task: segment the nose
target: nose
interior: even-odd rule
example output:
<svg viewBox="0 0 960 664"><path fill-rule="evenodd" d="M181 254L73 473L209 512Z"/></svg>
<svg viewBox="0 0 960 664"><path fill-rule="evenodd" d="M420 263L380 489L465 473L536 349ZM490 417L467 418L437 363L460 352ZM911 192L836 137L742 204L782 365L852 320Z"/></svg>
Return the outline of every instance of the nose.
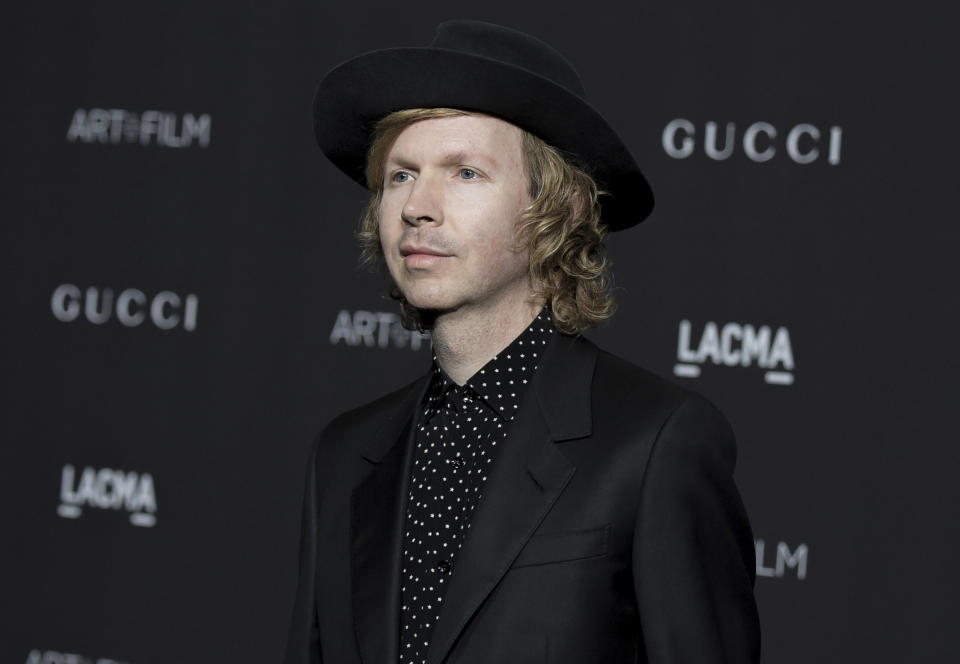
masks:
<svg viewBox="0 0 960 664"><path fill-rule="evenodd" d="M442 192L438 183L429 174L422 172L410 187L408 197L402 209L401 216L406 223L416 226L426 223L440 224L443 220L443 209Z"/></svg>

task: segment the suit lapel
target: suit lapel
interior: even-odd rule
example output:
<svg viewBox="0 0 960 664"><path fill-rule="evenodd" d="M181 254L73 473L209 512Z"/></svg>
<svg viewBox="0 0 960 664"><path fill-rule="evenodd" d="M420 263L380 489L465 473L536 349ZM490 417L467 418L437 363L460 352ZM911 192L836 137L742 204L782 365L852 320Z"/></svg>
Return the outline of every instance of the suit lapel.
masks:
<svg viewBox="0 0 960 664"><path fill-rule="evenodd" d="M575 472L575 468L556 446L556 442L589 435L591 429L590 412L590 387L596 353L596 347L579 339L555 334L520 408L483 490L483 496L472 517L469 536L459 553L432 637L427 656L427 664L440 664L449 653L466 624L496 586L560 495Z"/></svg>
<svg viewBox="0 0 960 664"><path fill-rule="evenodd" d="M375 466L371 472L354 490L351 501L351 571L354 619L358 644L363 661L367 664L393 664L399 660L399 631L400 581L404 518L409 475L409 465L412 453L413 419L429 381L427 377L414 385L398 404L383 415L378 429L362 452L363 457Z"/></svg>

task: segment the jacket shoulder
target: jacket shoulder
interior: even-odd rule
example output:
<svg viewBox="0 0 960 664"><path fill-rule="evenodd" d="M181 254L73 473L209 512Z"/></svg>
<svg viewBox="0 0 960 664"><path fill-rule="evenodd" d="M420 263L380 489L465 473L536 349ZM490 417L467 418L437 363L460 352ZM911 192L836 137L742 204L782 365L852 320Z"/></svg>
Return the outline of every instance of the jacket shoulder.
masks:
<svg viewBox="0 0 960 664"><path fill-rule="evenodd" d="M605 403L629 408L641 403L660 409L672 410L685 400L688 396L695 393L672 382L651 371L603 349L598 349L596 367L593 383L596 401L598 397Z"/></svg>
<svg viewBox="0 0 960 664"><path fill-rule="evenodd" d="M324 486L329 474L339 467L345 456L352 457L368 449L375 457L385 451L395 439L389 435L390 430L398 431L409 421L414 412L416 403L429 377L424 376L396 390L365 404L341 413L332 419L313 440L307 463L313 468L319 485Z"/></svg>
<svg viewBox="0 0 960 664"><path fill-rule="evenodd" d="M678 385L653 372L606 351L598 349L596 369L593 382L594 402L612 414L634 417L641 413L654 416L663 425L678 418L697 421L703 428L726 433L730 431L730 426L722 412L708 399L696 391Z"/></svg>
<svg viewBox="0 0 960 664"><path fill-rule="evenodd" d="M404 386L372 401L339 414L333 418L320 435L319 439L334 440L339 439L356 440L360 437L373 435L392 424L401 424L411 417L420 396L428 381L429 376L422 376Z"/></svg>

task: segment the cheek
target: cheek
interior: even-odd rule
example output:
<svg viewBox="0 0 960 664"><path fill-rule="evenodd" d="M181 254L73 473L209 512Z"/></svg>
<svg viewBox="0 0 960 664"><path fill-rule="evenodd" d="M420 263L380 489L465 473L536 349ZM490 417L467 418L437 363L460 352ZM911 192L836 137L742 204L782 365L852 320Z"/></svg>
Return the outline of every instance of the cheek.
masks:
<svg viewBox="0 0 960 664"><path fill-rule="evenodd" d="M517 251L518 245L516 234L516 226L508 223L504 223L496 228L484 228L474 239L472 243L482 254L482 261L492 275L498 274L502 276L512 275L528 270L528 259L526 251Z"/></svg>
<svg viewBox="0 0 960 664"><path fill-rule="evenodd" d="M407 198L399 191L395 190L386 189L381 195L379 207L379 212L381 227L382 229L385 221L397 220L401 218L402 210Z"/></svg>
<svg viewBox="0 0 960 664"><path fill-rule="evenodd" d="M378 233L380 238L381 246L385 254L388 254L387 250L395 238L397 231L394 224L391 224L385 221L391 219L391 210L389 205L386 201L382 201L379 207L378 214Z"/></svg>
<svg viewBox="0 0 960 664"><path fill-rule="evenodd" d="M400 238L396 237L396 232L391 230L390 225L386 225L381 222L379 226L379 232L380 244L382 255L388 271L395 279L398 278L398 272L402 259L397 252L397 246Z"/></svg>
<svg viewBox="0 0 960 664"><path fill-rule="evenodd" d="M520 221L518 209L515 205L504 204L485 220L485 222L479 230L484 235L487 246L494 248L503 256L505 260L509 260L515 255L518 244L517 232Z"/></svg>

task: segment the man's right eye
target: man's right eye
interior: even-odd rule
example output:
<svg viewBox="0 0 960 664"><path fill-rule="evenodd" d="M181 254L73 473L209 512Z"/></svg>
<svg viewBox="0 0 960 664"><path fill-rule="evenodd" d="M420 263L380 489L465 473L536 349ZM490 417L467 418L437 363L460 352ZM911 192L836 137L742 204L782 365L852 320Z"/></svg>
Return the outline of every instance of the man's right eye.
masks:
<svg viewBox="0 0 960 664"><path fill-rule="evenodd" d="M391 176L392 182L397 183L401 183L409 181L411 177L409 173L402 171L398 171Z"/></svg>

